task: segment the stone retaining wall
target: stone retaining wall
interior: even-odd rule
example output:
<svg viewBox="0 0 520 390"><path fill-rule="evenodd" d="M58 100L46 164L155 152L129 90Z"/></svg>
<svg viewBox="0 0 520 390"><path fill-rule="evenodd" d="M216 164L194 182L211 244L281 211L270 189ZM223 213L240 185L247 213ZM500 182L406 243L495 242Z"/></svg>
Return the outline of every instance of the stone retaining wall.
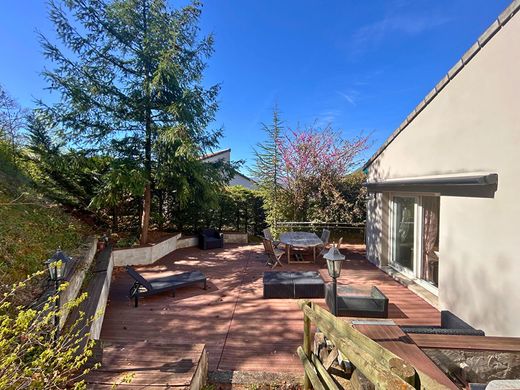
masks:
<svg viewBox="0 0 520 390"><path fill-rule="evenodd" d="M520 378L520 352L479 351L441 349L429 349L423 348L423 352L427 355L450 377L458 377L463 379L469 383L486 383L492 380L507 379L515 379Z"/></svg>

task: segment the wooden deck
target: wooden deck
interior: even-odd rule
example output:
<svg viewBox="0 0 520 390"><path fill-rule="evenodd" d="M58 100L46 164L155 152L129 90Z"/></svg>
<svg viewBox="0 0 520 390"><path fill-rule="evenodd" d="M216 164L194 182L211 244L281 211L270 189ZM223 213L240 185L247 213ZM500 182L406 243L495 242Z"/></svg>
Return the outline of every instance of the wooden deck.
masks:
<svg viewBox="0 0 520 390"><path fill-rule="evenodd" d="M103 366L87 375L86 381L88 389L118 389L164 388L189 389L199 389L203 379L207 374L207 359L205 349L203 344L188 345L184 344L172 344L161 342L117 342L109 343L105 342L103 349Z"/></svg>
<svg viewBox="0 0 520 390"><path fill-rule="evenodd" d="M303 331L303 316L294 299L262 299L262 280L263 272L270 269L264 265L266 258L260 245L228 246L224 249L203 251L195 248L181 249L152 265L137 269L146 277L152 278L197 269L205 273L208 278L208 291L196 286L178 290L175 297L166 294L142 299L138 308L134 308L126 295L133 282L122 269L115 271L101 336L105 340L132 342L148 340L162 343L205 344L209 357L209 370L227 370L304 373L295 349L302 343ZM345 284L375 285L389 297L389 315L397 324L416 325L440 325L440 312L364 259L364 246L344 246L342 250L347 257L339 282ZM283 270L318 270L326 281L330 281L324 261L319 264L284 264Z"/></svg>

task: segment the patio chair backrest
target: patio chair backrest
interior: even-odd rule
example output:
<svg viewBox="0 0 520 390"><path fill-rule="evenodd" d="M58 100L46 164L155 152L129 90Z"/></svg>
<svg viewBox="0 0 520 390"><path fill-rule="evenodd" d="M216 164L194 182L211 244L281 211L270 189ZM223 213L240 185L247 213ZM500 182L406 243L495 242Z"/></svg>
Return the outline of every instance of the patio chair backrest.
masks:
<svg viewBox="0 0 520 390"><path fill-rule="evenodd" d="M270 255L273 253L274 253L273 244L272 246L272 241L269 240L265 238L262 239L262 240L264 248L267 254Z"/></svg>
<svg viewBox="0 0 520 390"><path fill-rule="evenodd" d="M132 267L130 266L126 266L126 270L131 277L137 282L149 290L153 290L153 288L151 284L140 274Z"/></svg>
<svg viewBox="0 0 520 390"><path fill-rule="evenodd" d="M263 229L263 234L265 239L272 241L273 241L273 237L271 232L270 229L271 228L267 228Z"/></svg>
<svg viewBox="0 0 520 390"><path fill-rule="evenodd" d="M209 228L205 228L207 229L203 229L200 234L207 237L220 238L220 236L219 232L215 229Z"/></svg>
<svg viewBox="0 0 520 390"><path fill-rule="evenodd" d="M323 229L321 237L321 239L324 244L328 244L330 237L330 230L324 229Z"/></svg>

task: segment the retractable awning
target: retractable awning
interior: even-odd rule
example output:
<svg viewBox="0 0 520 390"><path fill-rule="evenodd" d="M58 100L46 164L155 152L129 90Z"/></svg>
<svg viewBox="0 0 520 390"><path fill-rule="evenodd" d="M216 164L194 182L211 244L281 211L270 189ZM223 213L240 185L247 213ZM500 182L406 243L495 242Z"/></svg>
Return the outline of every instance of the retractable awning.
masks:
<svg viewBox="0 0 520 390"><path fill-rule="evenodd" d="M370 182L366 182L365 185L369 193L388 192L418 192L437 193L441 195L448 196L479 197L492 198L498 187L498 174L494 173L463 176L452 176L416 179L393 179L384 181Z"/></svg>

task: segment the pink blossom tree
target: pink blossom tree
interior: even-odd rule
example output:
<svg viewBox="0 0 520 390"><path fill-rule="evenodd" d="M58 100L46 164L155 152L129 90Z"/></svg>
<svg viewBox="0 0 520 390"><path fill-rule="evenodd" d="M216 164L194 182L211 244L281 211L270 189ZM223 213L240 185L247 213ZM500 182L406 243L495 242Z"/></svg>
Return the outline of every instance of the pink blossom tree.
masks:
<svg viewBox="0 0 520 390"><path fill-rule="evenodd" d="M287 217L295 221L300 221L311 217L329 221L338 218L337 211L345 201L339 188L341 180L358 167L361 161L361 154L369 147L369 136L359 136L348 139L342 137L340 133L328 126L324 129L313 128L289 130L277 143L282 162L281 177L282 186L285 190ZM310 209L315 211L310 213Z"/></svg>

